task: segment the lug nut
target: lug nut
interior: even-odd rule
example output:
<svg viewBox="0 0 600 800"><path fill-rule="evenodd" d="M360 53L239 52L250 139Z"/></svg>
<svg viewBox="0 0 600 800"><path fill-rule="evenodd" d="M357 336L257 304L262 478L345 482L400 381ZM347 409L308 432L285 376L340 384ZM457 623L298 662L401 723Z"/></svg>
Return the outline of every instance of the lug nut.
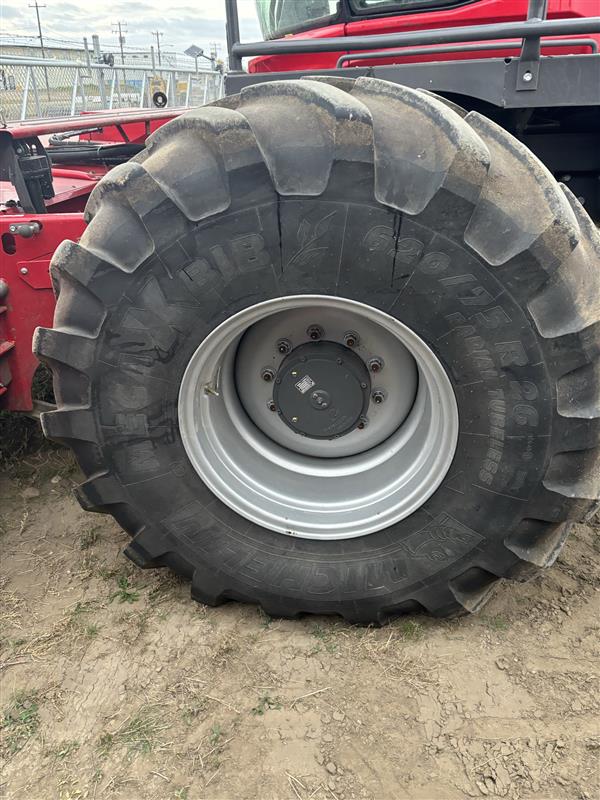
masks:
<svg viewBox="0 0 600 800"><path fill-rule="evenodd" d="M323 329L317 325L312 325L308 327L306 332L309 338L314 341L321 339L323 337L324 333Z"/></svg>
<svg viewBox="0 0 600 800"><path fill-rule="evenodd" d="M376 404L380 404L384 402L386 398L385 393L381 390L374 390L371 396L372 401Z"/></svg>
<svg viewBox="0 0 600 800"><path fill-rule="evenodd" d="M376 373L381 371L383 367L383 360L378 357L374 357L369 360L367 364L369 370Z"/></svg>
<svg viewBox="0 0 600 800"><path fill-rule="evenodd" d="M368 424L368 420L366 416L361 416L358 424L357 427L359 430L363 430Z"/></svg>
<svg viewBox="0 0 600 800"><path fill-rule="evenodd" d="M264 381L269 382L273 380L275 376L275 373L273 369L269 368L264 368L261 373L261 376Z"/></svg>
<svg viewBox="0 0 600 800"><path fill-rule="evenodd" d="M292 347L291 343L288 339L280 339L277 343L277 349L279 353L283 354L287 354L291 351Z"/></svg>
<svg viewBox="0 0 600 800"><path fill-rule="evenodd" d="M272 412L276 412L276 406L275 402L271 399L267 402L267 405L268 409Z"/></svg>
<svg viewBox="0 0 600 800"><path fill-rule="evenodd" d="M347 347L352 348L359 344L360 339L357 333L353 331L349 331L344 334L344 343Z"/></svg>

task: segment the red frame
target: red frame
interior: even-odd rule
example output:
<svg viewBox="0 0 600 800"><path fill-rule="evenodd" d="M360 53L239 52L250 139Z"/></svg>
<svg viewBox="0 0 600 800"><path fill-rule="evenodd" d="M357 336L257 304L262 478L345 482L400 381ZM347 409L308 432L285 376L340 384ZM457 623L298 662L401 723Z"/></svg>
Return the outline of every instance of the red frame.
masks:
<svg viewBox="0 0 600 800"><path fill-rule="evenodd" d="M46 214L26 214L16 207L2 207L2 203L15 197L15 191L11 184L0 182L0 339L0 410L29 411L33 408L31 393L32 380L39 363L31 351L32 336L37 326L52 327L55 301L50 279L49 264L58 244L67 239L78 241L85 227L83 211L92 188L108 170L102 167L81 165L73 168L56 167L52 169L54 197L46 202ZM78 138L98 141L143 143L149 134L184 110L102 112L57 120L17 123L1 132L15 139L38 137L43 141L51 134L79 130L89 124L103 128L101 132L82 135ZM37 222L42 226L39 232L28 238L10 232L11 224Z"/></svg>
<svg viewBox="0 0 600 800"><path fill-rule="evenodd" d="M3 202L14 197L15 191L8 183L0 184L0 400L0 409L25 411L32 410L31 383L38 364L31 351L31 339L36 326L52 326L55 302L48 269L54 250L65 239L78 240L84 229L83 210L90 191L107 170L83 164L75 168L54 168L52 172L55 197L46 202L46 214L25 214L15 206L2 206ZM294 38L348 37L349 48L343 52L260 57L250 60L249 72L267 72L324 69L335 67L339 56L352 51L351 40L353 36L525 20L528 0L475 0L453 8L360 18L297 34ZM52 133L76 131L89 124L103 130L79 137L95 141L144 143L149 134L185 109L178 110L94 112L71 118L15 124L0 132L0 136L11 135L14 139L38 137L43 141ZM591 17L598 13L598 0L549 0L548 18ZM516 56L516 49L443 54L442 60ZM30 221L41 222L41 231L30 238L12 235L9 230L11 224ZM431 55L378 59L377 63L441 60L434 47ZM542 42L542 54L589 53L589 47L554 48L545 52ZM600 36L594 36L600 45Z"/></svg>

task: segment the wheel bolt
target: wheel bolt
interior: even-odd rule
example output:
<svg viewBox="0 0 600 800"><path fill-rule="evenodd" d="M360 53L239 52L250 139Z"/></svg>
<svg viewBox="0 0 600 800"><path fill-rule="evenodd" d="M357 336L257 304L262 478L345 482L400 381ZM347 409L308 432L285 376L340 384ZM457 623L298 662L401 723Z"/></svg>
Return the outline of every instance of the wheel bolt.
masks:
<svg viewBox="0 0 600 800"><path fill-rule="evenodd" d="M310 339L315 341L320 339L323 337L324 333L323 329L317 325L312 325L307 328L306 333Z"/></svg>
<svg viewBox="0 0 600 800"><path fill-rule="evenodd" d="M357 346L359 343L360 339L357 333L353 331L349 331L344 334L344 343L347 347L351 348Z"/></svg>
<svg viewBox="0 0 600 800"><path fill-rule="evenodd" d="M270 399L267 404L268 409L272 412L276 412L276 406L275 402L271 399Z"/></svg>
<svg viewBox="0 0 600 800"><path fill-rule="evenodd" d="M369 370L376 373L382 370L383 366L383 360L378 357L374 357L369 360L367 364Z"/></svg>
<svg viewBox="0 0 600 800"><path fill-rule="evenodd" d="M273 369L269 368L264 368L261 373L261 376L264 381L269 382L273 380L275 376L275 373Z"/></svg>
<svg viewBox="0 0 600 800"><path fill-rule="evenodd" d="M368 424L368 420L365 416L361 416L358 424L357 427L359 430L363 430Z"/></svg>
<svg viewBox="0 0 600 800"><path fill-rule="evenodd" d="M277 343L277 349L279 353L283 354L287 354L291 351L292 347L291 342L287 339L280 339Z"/></svg>
<svg viewBox="0 0 600 800"><path fill-rule="evenodd" d="M380 404L384 402L386 398L385 393L381 390L376 390L372 392L371 398L375 404Z"/></svg>

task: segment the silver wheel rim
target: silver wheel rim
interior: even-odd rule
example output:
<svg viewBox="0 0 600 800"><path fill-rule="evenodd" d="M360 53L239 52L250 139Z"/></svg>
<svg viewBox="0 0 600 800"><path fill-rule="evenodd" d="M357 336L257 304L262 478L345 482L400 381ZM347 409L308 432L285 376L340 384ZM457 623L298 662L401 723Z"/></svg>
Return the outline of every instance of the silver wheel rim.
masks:
<svg viewBox="0 0 600 800"><path fill-rule="evenodd" d="M363 536L386 528L416 511L435 491L447 473L455 452L458 435L458 410L452 386L440 361L417 334L393 317L373 307L344 298L318 295L301 295L278 298L253 305L227 319L204 339L189 361L180 386L178 416L183 445L195 470L212 492L237 513L263 527L292 536L313 539L342 539ZM381 390L386 400L379 405L370 401L365 425L335 439L315 439L300 435L269 409L274 384L263 379L263 371L271 369L276 376L285 356L276 347L283 338L296 347L309 341L306 331L313 324L321 328L324 340L339 342L348 331L359 335L353 350L365 363L378 357L384 366L373 378L370 391Z"/></svg>

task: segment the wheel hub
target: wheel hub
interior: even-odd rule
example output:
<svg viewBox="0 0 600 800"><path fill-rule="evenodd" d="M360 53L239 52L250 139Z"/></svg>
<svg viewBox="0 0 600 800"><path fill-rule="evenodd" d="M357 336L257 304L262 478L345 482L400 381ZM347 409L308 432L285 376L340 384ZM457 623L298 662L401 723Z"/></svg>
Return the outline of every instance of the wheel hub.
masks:
<svg viewBox="0 0 600 800"><path fill-rule="evenodd" d="M276 376L273 398L277 410L282 420L294 431L304 436L317 439L331 439L343 436L356 428L364 417L368 408L370 392L370 377L365 363L349 348L332 341L317 341L303 344L297 347L284 359Z"/></svg>
<svg viewBox="0 0 600 800"><path fill-rule="evenodd" d="M440 484L451 463L458 435L458 415L453 390L443 367L422 339L398 320L373 307L346 298L316 295L291 295L259 303L232 315L201 342L185 369L179 396L179 427L185 450L202 480L226 505L251 521L283 534L314 539L342 539L365 535L385 528L417 510Z"/></svg>

